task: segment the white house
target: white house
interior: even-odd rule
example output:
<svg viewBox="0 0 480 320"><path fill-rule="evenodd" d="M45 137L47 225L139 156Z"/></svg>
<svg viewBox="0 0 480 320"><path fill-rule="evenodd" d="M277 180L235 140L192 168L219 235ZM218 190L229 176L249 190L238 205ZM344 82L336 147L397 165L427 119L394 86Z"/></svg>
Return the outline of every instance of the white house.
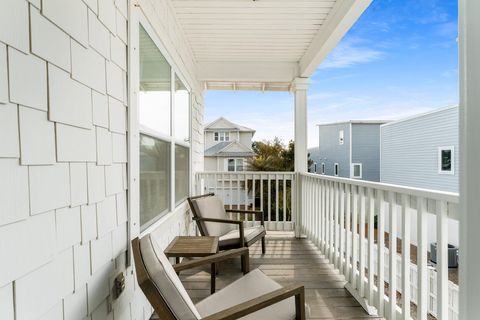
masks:
<svg viewBox="0 0 480 320"><path fill-rule="evenodd" d="M254 155L252 148L252 139L255 133L255 130L232 122L222 117L220 117L206 126L204 130L205 149L204 156L204 163L205 171L226 171L231 172L246 171L248 164L248 159Z"/></svg>

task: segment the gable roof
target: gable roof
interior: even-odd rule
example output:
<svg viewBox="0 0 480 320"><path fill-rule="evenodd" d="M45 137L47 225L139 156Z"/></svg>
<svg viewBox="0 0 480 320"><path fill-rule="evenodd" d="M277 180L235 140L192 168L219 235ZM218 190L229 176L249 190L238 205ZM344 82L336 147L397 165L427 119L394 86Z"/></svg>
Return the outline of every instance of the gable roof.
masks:
<svg viewBox="0 0 480 320"><path fill-rule="evenodd" d="M232 122L223 117L220 117L212 122L205 126L205 131L226 130L231 130L243 132L251 132L255 133L255 130L238 124Z"/></svg>
<svg viewBox="0 0 480 320"><path fill-rule="evenodd" d="M238 157L249 157L254 155L253 151L247 147L241 144L236 141L230 142L220 142L205 150L204 156L216 156L227 157L231 156Z"/></svg>

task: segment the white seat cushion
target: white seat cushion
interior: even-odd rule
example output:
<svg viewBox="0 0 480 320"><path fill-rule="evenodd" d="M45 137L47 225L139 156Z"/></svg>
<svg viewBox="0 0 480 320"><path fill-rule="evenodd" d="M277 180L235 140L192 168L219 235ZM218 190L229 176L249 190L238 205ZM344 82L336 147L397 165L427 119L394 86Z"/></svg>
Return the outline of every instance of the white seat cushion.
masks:
<svg viewBox="0 0 480 320"><path fill-rule="evenodd" d="M229 218L225 210L224 205L221 200L221 199L216 196L210 196L192 200L193 206L195 206L195 210L201 218L209 218L229 220ZM202 220L201 224L207 236L220 236L227 233L236 228L238 228L237 225L233 224L210 222L203 222Z"/></svg>
<svg viewBox="0 0 480 320"><path fill-rule="evenodd" d="M232 283L223 289L201 301L195 306L202 317L214 314L228 308L255 298L283 287L271 279L258 269L256 269ZM293 297L277 303L273 305L239 319L248 320L290 320L295 319L295 301Z"/></svg>
<svg viewBox="0 0 480 320"><path fill-rule="evenodd" d="M240 240L240 234L238 228L236 229L231 231L219 237L219 246L222 246L239 244ZM259 226L255 226L246 228L244 228L244 237L246 242L248 242L260 234L265 231L264 227L260 225Z"/></svg>
<svg viewBox="0 0 480 320"><path fill-rule="evenodd" d="M140 240L140 248L143 260L148 273L158 290L172 312L176 315L177 319L188 320L199 320L200 316L193 303L182 284L178 276L167 258L152 236L148 234Z"/></svg>

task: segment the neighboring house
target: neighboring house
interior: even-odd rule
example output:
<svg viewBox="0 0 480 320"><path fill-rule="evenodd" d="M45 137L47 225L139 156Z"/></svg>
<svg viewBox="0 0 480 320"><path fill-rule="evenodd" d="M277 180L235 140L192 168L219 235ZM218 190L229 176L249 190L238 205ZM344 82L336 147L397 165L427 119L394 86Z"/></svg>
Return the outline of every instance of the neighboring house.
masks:
<svg viewBox="0 0 480 320"><path fill-rule="evenodd" d="M459 113L458 106L453 106L418 115L405 119L389 123L381 126L381 181L386 183L451 192L459 192Z"/></svg>
<svg viewBox="0 0 480 320"><path fill-rule="evenodd" d="M391 184L459 193L459 106L452 106L386 124L381 126L381 182ZM449 220L449 242L455 245L459 244L458 221ZM430 242L436 242L436 229L432 228L428 236ZM435 218L429 214L429 223L435 224ZM412 219L412 230L416 230L416 219ZM412 242L416 244L416 233L412 233Z"/></svg>
<svg viewBox="0 0 480 320"><path fill-rule="evenodd" d="M204 158L204 165L205 171L230 172L246 171L248 168L248 159L254 155L252 148L252 139L256 131L249 128L232 122L222 117L221 117L206 126L204 130L205 147ZM244 202L245 194L245 188L244 184L236 185L235 182L232 186L228 181L217 181L224 186L223 193L219 196L223 196L225 204L231 204L235 205Z"/></svg>
<svg viewBox="0 0 480 320"><path fill-rule="evenodd" d="M353 121L324 124L318 125L319 129L319 147L311 150L311 159L313 163L311 167L311 172L328 175L374 181L380 181L380 125L385 124L387 121L375 120Z"/></svg>

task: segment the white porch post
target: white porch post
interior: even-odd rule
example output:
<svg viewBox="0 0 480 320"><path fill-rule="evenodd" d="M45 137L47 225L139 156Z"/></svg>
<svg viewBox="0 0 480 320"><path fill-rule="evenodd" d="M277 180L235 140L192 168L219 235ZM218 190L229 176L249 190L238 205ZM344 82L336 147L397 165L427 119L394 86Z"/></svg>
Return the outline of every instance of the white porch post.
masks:
<svg viewBox="0 0 480 320"><path fill-rule="evenodd" d="M295 142L295 172L307 172L307 94L309 83L309 78L296 78L293 82L293 86L295 105L295 110L294 115L295 121L295 134L294 138Z"/></svg>
<svg viewBox="0 0 480 320"><path fill-rule="evenodd" d="M302 206L302 186L300 173L307 172L307 94L309 83L309 78L297 78L293 81L294 103L294 139L295 143L294 156L294 168L296 173L296 207L295 235L297 238L302 236L301 232Z"/></svg>
<svg viewBox="0 0 480 320"><path fill-rule="evenodd" d="M478 123L480 118L480 21L477 16L480 11L480 1L472 0L459 0L459 18L460 72L460 132L461 146L460 195L461 214L460 219L460 246L459 250L460 258L460 319L476 319L480 313L480 277L478 271L480 263L480 256L478 246L480 242L480 193L478 187L480 183L480 127Z"/></svg>

